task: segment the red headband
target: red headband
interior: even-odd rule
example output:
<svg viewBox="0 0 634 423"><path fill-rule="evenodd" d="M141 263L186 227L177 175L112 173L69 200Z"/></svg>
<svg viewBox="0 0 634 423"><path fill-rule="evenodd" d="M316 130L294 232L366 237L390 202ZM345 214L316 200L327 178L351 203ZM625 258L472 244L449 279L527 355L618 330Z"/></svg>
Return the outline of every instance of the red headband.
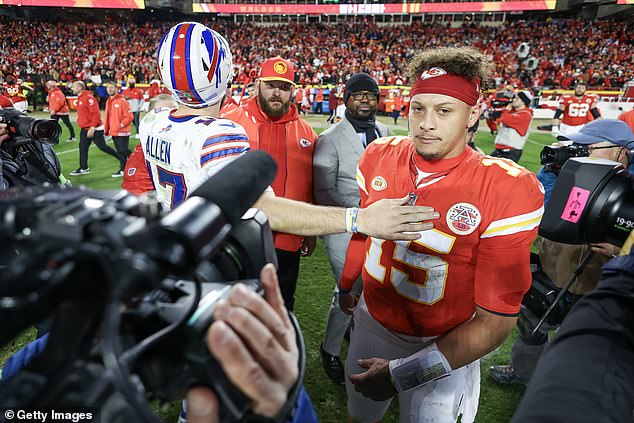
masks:
<svg viewBox="0 0 634 423"><path fill-rule="evenodd" d="M441 94L453 97L464 102L470 106L475 106L480 98L480 82L478 78L471 81L464 77L447 73L445 70L435 67L424 71L418 79L413 84L411 90L411 97L417 94Z"/></svg>

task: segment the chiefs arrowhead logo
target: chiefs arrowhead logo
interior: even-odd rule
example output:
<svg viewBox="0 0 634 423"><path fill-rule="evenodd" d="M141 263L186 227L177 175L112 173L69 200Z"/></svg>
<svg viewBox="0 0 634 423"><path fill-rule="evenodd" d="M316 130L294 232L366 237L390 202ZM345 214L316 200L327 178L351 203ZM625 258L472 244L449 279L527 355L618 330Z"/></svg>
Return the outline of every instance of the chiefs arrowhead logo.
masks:
<svg viewBox="0 0 634 423"><path fill-rule="evenodd" d="M443 69L438 67L434 67L423 72L420 77L421 80L425 80L431 78L445 75L448 73Z"/></svg>
<svg viewBox="0 0 634 423"><path fill-rule="evenodd" d="M287 67L286 63L282 61L277 61L273 66L274 71L278 74L282 75L286 73L287 71Z"/></svg>

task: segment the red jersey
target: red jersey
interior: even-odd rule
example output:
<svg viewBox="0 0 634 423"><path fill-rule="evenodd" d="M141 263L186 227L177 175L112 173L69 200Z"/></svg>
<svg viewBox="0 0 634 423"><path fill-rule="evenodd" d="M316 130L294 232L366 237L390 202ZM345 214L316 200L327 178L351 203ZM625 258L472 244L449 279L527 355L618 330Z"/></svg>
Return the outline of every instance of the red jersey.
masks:
<svg viewBox="0 0 634 423"><path fill-rule="evenodd" d="M10 98L13 103L17 103L26 100L26 96L23 93L23 84L19 83L10 84L6 82L2 84L5 91Z"/></svg>
<svg viewBox="0 0 634 423"><path fill-rule="evenodd" d="M357 178L360 187L362 208L382 198L401 198L410 193L416 196L415 204L433 207L442 216L434 221L434 229L421 232L422 237L415 241L388 241L369 237L363 245L367 253L358 255L351 242L341 284L342 289L350 289L354 274L349 267L348 258L366 257L362 273L365 302L371 315L385 327L398 333L414 336L437 336L445 333L471 318L477 306L496 314L513 315L518 314L521 301L531 282L530 263L530 247L543 213L543 188L533 173L509 160L484 156L468 148L456 158L428 162L415 153L412 141L404 136L376 139L365 151L359 163Z"/></svg>
<svg viewBox="0 0 634 423"><path fill-rule="evenodd" d="M586 94L580 98L570 93L570 95L562 95L559 100L559 108L564 110L563 114L562 123L571 126L576 126L585 124L588 120L587 116L590 110L596 106L597 98L594 94Z"/></svg>

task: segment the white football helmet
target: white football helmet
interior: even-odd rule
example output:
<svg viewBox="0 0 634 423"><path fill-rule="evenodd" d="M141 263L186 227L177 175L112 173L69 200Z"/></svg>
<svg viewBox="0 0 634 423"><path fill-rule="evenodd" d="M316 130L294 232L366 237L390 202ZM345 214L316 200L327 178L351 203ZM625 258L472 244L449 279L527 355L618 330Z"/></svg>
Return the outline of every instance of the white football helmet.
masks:
<svg viewBox="0 0 634 423"><path fill-rule="evenodd" d="M169 89L176 101L184 105L195 108L206 107L217 103L222 99L233 76L232 56L227 41L215 31L199 23L191 22L183 22L171 28L163 37L160 43L158 53L158 64L160 76L165 86Z"/></svg>

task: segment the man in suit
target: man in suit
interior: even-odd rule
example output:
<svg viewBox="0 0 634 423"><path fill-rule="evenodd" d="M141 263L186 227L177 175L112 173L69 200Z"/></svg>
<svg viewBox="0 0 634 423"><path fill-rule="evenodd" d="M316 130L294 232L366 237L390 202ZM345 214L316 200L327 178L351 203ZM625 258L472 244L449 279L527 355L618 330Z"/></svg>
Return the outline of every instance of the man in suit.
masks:
<svg viewBox="0 0 634 423"><path fill-rule="evenodd" d="M346 207L357 207L360 201L360 196L356 176L357 164L366 146L377 138L389 135L388 128L375 120L379 95L378 83L366 73L356 73L347 81L344 91L345 118L324 132L318 137L313 157L313 182L315 203L324 205ZM341 385L345 383L343 365L339 357L340 346L351 318L340 310L338 298L338 284L343 270L350 234L343 233L322 236L336 280L336 284L330 309L323 342L320 349L325 371L334 383Z"/></svg>

